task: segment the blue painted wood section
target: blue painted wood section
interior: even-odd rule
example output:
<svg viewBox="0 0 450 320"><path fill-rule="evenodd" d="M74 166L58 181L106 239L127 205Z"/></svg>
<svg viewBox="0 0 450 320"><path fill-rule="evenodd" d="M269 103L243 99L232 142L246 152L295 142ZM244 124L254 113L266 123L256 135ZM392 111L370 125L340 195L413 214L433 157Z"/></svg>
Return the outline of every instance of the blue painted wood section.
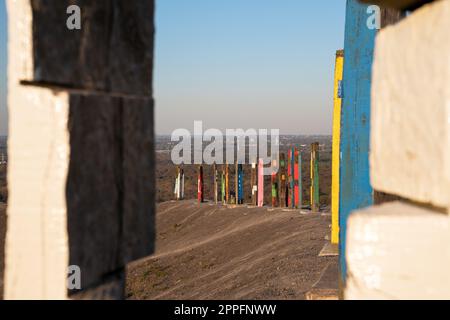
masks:
<svg viewBox="0 0 450 320"><path fill-rule="evenodd" d="M341 152L340 181L339 221L340 227L340 260L342 281L346 279L346 230L347 220L351 212L357 209L373 205L373 191L370 184L369 166L370 116L371 76L376 30L370 30L367 26L367 19L371 16L367 12L367 5L360 4L357 0L347 0L345 32L343 91L341 126L341 137L340 148Z"/></svg>
<svg viewBox="0 0 450 320"><path fill-rule="evenodd" d="M237 197L238 195L237 201L238 199L238 204L243 204L244 200L244 177L243 166L242 164L238 164L238 192Z"/></svg>

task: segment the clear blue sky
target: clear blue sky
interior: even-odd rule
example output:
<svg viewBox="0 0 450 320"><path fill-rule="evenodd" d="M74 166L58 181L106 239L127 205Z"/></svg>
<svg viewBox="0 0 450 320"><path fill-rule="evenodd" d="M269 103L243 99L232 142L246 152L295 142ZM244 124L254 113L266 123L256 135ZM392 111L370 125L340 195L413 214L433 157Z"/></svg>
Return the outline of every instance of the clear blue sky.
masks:
<svg viewBox="0 0 450 320"><path fill-rule="evenodd" d="M156 133L170 133L177 128L193 129L193 120L203 120L206 128L278 128L283 133L316 134L331 134L334 57L335 50L342 48L344 39L345 0L319 0L315 1L281 0L158 0L156 15L156 41L154 82L156 106ZM4 0L0 1L0 135L5 133L6 35Z"/></svg>

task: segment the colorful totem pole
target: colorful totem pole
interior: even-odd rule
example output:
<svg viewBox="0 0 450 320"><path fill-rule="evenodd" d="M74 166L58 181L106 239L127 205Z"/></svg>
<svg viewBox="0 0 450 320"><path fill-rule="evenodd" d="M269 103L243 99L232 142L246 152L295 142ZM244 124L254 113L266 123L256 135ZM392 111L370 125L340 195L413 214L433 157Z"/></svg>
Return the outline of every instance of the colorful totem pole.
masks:
<svg viewBox="0 0 450 320"><path fill-rule="evenodd" d="M235 163L235 185L234 200L234 204L239 204L238 193L239 195L239 165L237 161Z"/></svg>
<svg viewBox="0 0 450 320"><path fill-rule="evenodd" d="M298 170L296 170L296 171L298 175L297 182L298 180L298 194L297 192L298 199L297 204L298 202L298 208L301 209L302 209L303 203L303 183L302 178L303 180L302 161L302 156L301 149L298 150L298 155L297 159L298 163Z"/></svg>
<svg viewBox="0 0 450 320"><path fill-rule="evenodd" d="M278 184L279 184L278 177L278 171L276 170L277 166L277 159L273 159L275 160L272 160L272 173L271 177L272 193L272 207L278 207L279 200L279 196L278 193L279 189Z"/></svg>
<svg viewBox="0 0 450 320"><path fill-rule="evenodd" d="M257 183L257 166L256 162L252 162L251 167L251 190L252 204L253 206L257 206L257 192L258 188Z"/></svg>
<svg viewBox="0 0 450 320"><path fill-rule="evenodd" d="M311 197L311 210L314 212L318 212L320 209L319 195L320 197L319 188L319 143L313 143L311 146L311 191L310 189Z"/></svg>
<svg viewBox="0 0 450 320"><path fill-rule="evenodd" d="M300 154L297 148L292 148L290 151L290 169L289 167L290 173L290 202L289 207L294 208L298 208L302 206L299 203L301 196L300 186L301 184L300 180L301 176L301 167L299 170L300 162L301 162L300 158Z"/></svg>
<svg viewBox="0 0 450 320"><path fill-rule="evenodd" d="M215 162L213 165L214 184L214 200L215 204L218 204L219 198L219 191L218 184L219 180L217 166Z"/></svg>
<svg viewBox="0 0 450 320"><path fill-rule="evenodd" d="M259 159L258 166L258 207L263 207L264 205L264 164L263 159Z"/></svg>
<svg viewBox="0 0 450 320"><path fill-rule="evenodd" d="M238 164L237 169L238 182L237 187L237 204L241 204L240 205L244 204L244 180L243 182L244 177L243 166L242 164Z"/></svg>
<svg viewBox="0 0 450 320"><path fill-rule="evenodd" d="M332 215L332 226L331 243L335 244L339 244L339 193L340 185L339 187L340 179L340 145L341 123L342 90L343 67L344 63L344 54L343 50L336 51L336 56L334 82L334 99L333 122L333 131L332 154L332 196L331 201L332 209L331 207Z"/></svg>
<svg viewBox="0 0 450 320"><path fill-rule="evenodd" d="M203 203L204 201L204 188L203 171L203 166L200 165L199 167L198 176L198 203Z"/></svg>
<svg viewBox="0 0 450 320"><path fill-rule="evenodd" d="M225 171L222 167L221 182L221 200L223 204L226 204L226 182L225 175Z"/></svg>
<svg viewBox="0 0 450 320"><path fill-rule="evenodd" d="M174 190L174 198L177 200L179 200L179 185L180 173L180 169L177 165L176 170L176 174Z"/></svg>
<svg viewBox="0 0 450 320"><path fill-rule="evenodd" d="M286 165L287 165L284 153L281 153L280 155L279 182L279 206L283 208L287 206L287 198L288 194L287 189L287 170Z"/></svg>
<svg viewBox="0 0 450 320"><path fill-rule="evenodd" d="M290 149L288 150L287 165L287 207L290 208L292 207L293 183L292 170L293 169L292 162L292 150Z"/></svg>
<svg viewBox="0 0 450 320"><path fill-rule="evenodd" d="M174 194L176 200L180 200L184 199L184 171L182 168L178 167L177 168L177 172L175 182Z"/></svg>

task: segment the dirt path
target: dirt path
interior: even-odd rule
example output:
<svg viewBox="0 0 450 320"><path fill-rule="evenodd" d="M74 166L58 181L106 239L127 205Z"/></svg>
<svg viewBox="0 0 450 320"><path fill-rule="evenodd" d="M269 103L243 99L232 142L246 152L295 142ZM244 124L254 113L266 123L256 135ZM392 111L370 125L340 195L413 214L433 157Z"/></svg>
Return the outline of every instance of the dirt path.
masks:
<svg viewBox="0 0 450 320"><path fill-rule="evenodd" d="M301 214L297 211L269 210L265 208L253 208L241 207L232 209L208 204L198 205L193 201L161 203L157 208L157 228L156 251L155 256L133 263L128 267L127 284L127 297L131 299L304 299L306 293L318 279L324 269L335 257L319 258L318 254L326 242L325 237L329 232L330 216L326 214Z"/></svg>

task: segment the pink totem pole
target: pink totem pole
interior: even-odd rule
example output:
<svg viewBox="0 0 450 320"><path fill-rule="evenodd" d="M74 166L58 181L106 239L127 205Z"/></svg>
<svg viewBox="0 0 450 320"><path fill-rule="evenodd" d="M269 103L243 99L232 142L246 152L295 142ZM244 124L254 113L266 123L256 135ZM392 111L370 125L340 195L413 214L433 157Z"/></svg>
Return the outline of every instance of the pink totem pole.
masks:
<svg viewBox="0 0 450 320"><path fill-rule="evenodd" d="M258 207L263 207L264 203L264 166L263 159L259 159L258 166Z"/></svg>

